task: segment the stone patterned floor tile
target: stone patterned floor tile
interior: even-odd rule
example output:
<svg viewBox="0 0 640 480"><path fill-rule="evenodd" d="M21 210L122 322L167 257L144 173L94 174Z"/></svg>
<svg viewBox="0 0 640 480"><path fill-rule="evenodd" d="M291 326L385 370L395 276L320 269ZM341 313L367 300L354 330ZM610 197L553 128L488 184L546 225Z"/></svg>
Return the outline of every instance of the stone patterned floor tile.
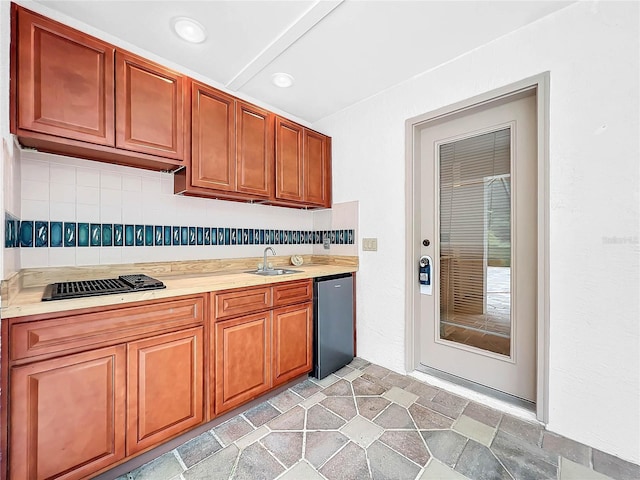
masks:
<svg viewBox="0 0 640 480"><path fill-rule="evenodd" d="M419 397L415 394L406 391L394 385L390 390L386 391L382 396L387 399L400 405L407 408L416 401Z"/></svg>
<svg viewBox="0 0 640 480"><path fill-rule="evenodd" d="M354 371L355 369L348 366L344 366L344 367L333 373L337 376L340 377L342 377L341 378L350 373Z"/></svg>
<svg viewBox="0 0 640 480"><path fill-rule="evenodd" d="M560 471L559 480L610 480L612 478L593 470L583 465L574 462L565 458L560 458Z"/></svg>
<svg viewBox="0 0 640 480"><path fill-rule="evenodd" d="M415 429L416 427L406 408L400 406L394 403L393 403L373 420L374 423L386 429Z"/></svg>
<svg viewBox="0 0 640 480"><path fill-rule="evenodd" d="M344 419L349 420L358 414L357 413L356 408L353 397L349 396L350 397L328 397L321 402L323 406Z"/></svg>
<svg viewBox="0 0 640 480"><path fill-rule="evenodd" d="M350 441L347 445L328 461L323 466L319 471L323 475L329 480L363 480L371 478L370 475L365 452L361 447Z"/></svg>
<svg viewBox="0 0 640 480"><path fill-rule="evenodd" d="M423 466L428 462L431 457L427 450L422 437L416 430L409 430L405 431L385 431L378 440L395 450L401 453L418 465Z"/></svg>
<svg viewBox="0 0 640 480"><path fill-rule="evenodd" d="M305 399L320 391L323 388L308 379L297 384L290 388L290 390L299 395L305 398Z"/></svg>
<svg viewBox="0 0 640 480"><path fill-rule="evenodd" d="M264 402L244 412L244 417L248 420L257 428L271 420L282 413L274 407L268 402Z"/></svg>
<svg viewBox="0 0 640 480"><path fill-rule="evenodd" d="M235 472L233 476L234 480L270 480L274 479L286 470L260 443L254 443L241 452Z"/></svg>
<svg viewBox="0 0 640 480"><path fill-rule="evenodd" d="M499 429L513 435L537 446L540 446L542 434L542 425L524 421L509 415L504 415L499 425Z"/></svg>
<svg viewBox="0 0 640 480"><path fill-rule="evenodd" d="M320 467L342 447L349 442L348 438L339 432L335 431L320 431L316 432L306 432L306 440L304 456L307 461L316 468Z"/></svg>
<svg viewBox="0 0 640 480"><path fill-rule="evenodd" d="M404 388L411 384L412 380L407 376L398 374L394 372L391 372L381 380L395 387Z"/></svg>
<svg viewBox="0 0 640 480"><path fill-rule="evenodd" d="M318 403L322 402L327 396L321 391L319 391L302 402L299 405L307 409Z"/></svg>
<svg viewBox="0 0 640 480"><path fill-rule="evenodd" d="M289 390L285 390L285 391L270 399L268 401L281 412L285 412L290 409L304 400L304 398Z"/></svg>
<svg viewBox="0 0 640 480"><path fill-rule="evenodd" d="M263 437L269 433L269 429L263 425L256 430L242 437L235 442L239 449L242 450Z"/></svg>
<svg viewBox="0 0 640 480"><path fill-rule="evenodd" d="M239 438L254 430L250 423L241 416L237 416L216 427L213 430L219 439L223 442L223 446L229 445Z"/></svg>
<svg viewBox="0 0 640 480"><path fill-rule="evenodd" d="M356 397L356 401L358 410L360 415L370 420L374 418L391 403L390 401L381 397Z"/></svg>
<svg viewBox="0 0 640 480"><path fill-rule="evenodd" d="M505 469L488 448L470 439L466 445L455 466L455 470L474 480L512 480L511 476ZM524 480L524 477L514 477L520 479ZM546 477L538 477L539 480ZM556 479L555 476L550 478Z"/></svg>
<svg viewBox="0 0 640 480"><path fill-rule="evenodd" d="M339 430L350 439L359 445L366 448L377 439L379 438L384 431L384 429L361 416L356 416Z"/></svg>
<svg viewBox="0 0 640 480"><path fill-rule="evenodd" d="M292 466L302 458L303 452L303 432L272 432L261 440L261 444L270 452L282 463L288 468Z"/></svg>
<svg viewBox="0 0 640 480"><path fill-rule="evenodd" d="M351 382L352 381L359 377L363 375L364 373L361 369L356 369L351 372L343 376L343 379Z"/></svg>
<svg viewBox="0 0 640 480"><path fill-rule="evenodd" d="M418 480L467 480L467 477L449 467L434 459L432 459L422 473Z"/></svg>
<svg viewBox="0 0 640 480"><path fill-rule="evenodd" d="M169 480L185 471L172 451L162 455L148 463L129 473L131 479L136 480Z"/></svg>
<svg viewBox="0 0 640 480"><path fill-rule="evenodd" d="M177 447L177 451L186 467L188 468L201 461L205 458L222 449L221 445L210 432L206 432Z"/></svg>
<svg viewBox="0 0 640 480"><path fill-rule="evenodd" d="M421 433L432 456L449 467L454 467L467 442L465 437L450 430L444 430L442 431L422 431Z"/></svg>
<svg viewBox="0 0 640 480"><path fill-rule="evenodd" d="M590 466L591 448L585 445L562 436L547 431L543 431L542 448L548 451L562 456L563 457L588 467Z"/></svg>
<svg viewBox="0 0 640 480"><path fill-rule="evenodd" d="M383 367L373 364L371 364L371 365L364 369L364 373L373 377L381 379L390 373L392 373L392 371Z"/></svg>
<svg viewBox="0 0 640 480"><path fill-rule="evenodd" d="M426 400L431 400L440 390L439 388L432 386L416 380L412 380L408 386L404 387L405 390L424 398Z"/></svg>
<svg viewBox="0 0 640 480"><path fill-rule="evenodd" d="M336 430L343 426L346 422L346 421L320 405L313 405L307 412L306 430Z"/></svg>
<svg viewBox="0 0 640 480"><path fill-rule="evenodd" d="M379 441L377 441L368 447L367 454L373 480L414 480L422 468L410 461L405 457L394 451Z"/></svg>
<svg viewBox="0 0 640 480"><path fill-rule="evenodd" d="M318 385L324 388L327 387L340 380L340 378L333 374L331 374L322 379L318 379L310 377L310 380L317 384Z"/></svg>
<svg viewBox="0 0 640 480"><path fill-rule="evenodd" d="M456 431L488 447L491 445L496 429L474 419L463 414L457 419L452 428Z"/></svg>
<svg viewBox="0 0 640 480"><path fill-rule="evenodd" d="M230 445L203 460L187 470L183 475L186 480L195 480L228 479L230 478L240 450L234 445Z"/></svg>
<svg viewBox="0 0 640 480"><path fill-rule="evenodd" d="M369 381L365 378L365 374L364 376L355 379L352 383L353 390L356 396L373 395L379 395L383 394L386 390L385 388L374 382Z"/></svg>
<svg viewBox="0 0 640 480"><path fill-rule="evenodd" d="M314 468L304 461L300 461L277 480L325 480L323 476L318 473Z"/></svg>
<svg viewBox="0 0 640 480"><path fill-rule="evenodd" d="M440 390L430 401L424 398L419 398L418 403L432 410L436 411L453 419L458 418L465 408L469 401L445 391Z"/></svg>
<svg viewBox="0 0 640 480"><path fill-rule="evenodd" d="M521 480L557 479L557 470L558 456L542 449L528 442L522 440L502 431L498 431L494 440L491 446L491 450L507 469L516 479Z"/></svg>
<svg viewBox="0 0 640 480"><path fill-rule="evenodd" d="M267 426L272 430L304 430L305 411L301 406L297 406L267 423Z"/></svg>
<svg viewBox="0 0 640 480"><path fill-rule="evenodd" d="M422 430L451 428L454 420L417 404L412 404L408 410L412 417L418 428Z"/></svg>
<svg viewBox="0 0 640 480"><path fill-rule="evenodd" d="M361 370L371 365L370 362L367 361L359 357L355 357L352 361L348 366L349 366L355 369L361 369Z"/></svg>
<svg viewBox="0 0 640 480"><path fill-rule="evenodd" d="M351 383L343 379L326 388L321 392L327 396L347 396L352 395Z"/></svg>
<svg viewBox="0 0 640 480"><path fill-rule="evenodd" d="M492 427L497 427L502 417L502 413L490 408L475 402L470 402L465 408L463 412L464 415Z"/></svg>
<svg viewBox="0 0 640 480"><path fill-rule="evenodd" d="M631 463L593 448L592 454L594 470L609 476L617 480L636 480L640 479L640 466Z"/></svg>

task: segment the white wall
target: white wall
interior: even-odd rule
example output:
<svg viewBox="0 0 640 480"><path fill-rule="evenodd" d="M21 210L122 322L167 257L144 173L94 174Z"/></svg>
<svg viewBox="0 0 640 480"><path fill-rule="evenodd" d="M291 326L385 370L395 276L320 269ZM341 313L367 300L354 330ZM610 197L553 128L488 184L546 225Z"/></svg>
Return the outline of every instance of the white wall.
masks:
<svg viewBox="0 0 640 480"><path fill-rule="evenodd" d="M361 252L358 280L358 351L362 357L400 372L404 370L404 256L405 120L548 70L551 74L550 127L550 280L551 296L549 429L639 464L640 460L640 319L639 174L639 25L639 4L635 2L580 2L375 96L313 125L333 137L334 201L360 200L359 237L378 237L378 252Z"/></svg>

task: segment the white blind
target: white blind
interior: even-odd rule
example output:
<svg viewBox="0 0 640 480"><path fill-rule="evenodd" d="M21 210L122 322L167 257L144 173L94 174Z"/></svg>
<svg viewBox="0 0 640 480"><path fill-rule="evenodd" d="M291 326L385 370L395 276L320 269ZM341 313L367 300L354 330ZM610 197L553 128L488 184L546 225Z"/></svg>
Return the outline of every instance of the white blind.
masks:
<svg viewBox="0 0 640 480"><path fill-rule="evenodd" d="M487 316L487 266L510 267L510 224L511 220L510 201L511 192L510 181L510 128L506 129L461 140L440 146L440 279L441 321L454 323L471 321L470 316Z"/></svg>

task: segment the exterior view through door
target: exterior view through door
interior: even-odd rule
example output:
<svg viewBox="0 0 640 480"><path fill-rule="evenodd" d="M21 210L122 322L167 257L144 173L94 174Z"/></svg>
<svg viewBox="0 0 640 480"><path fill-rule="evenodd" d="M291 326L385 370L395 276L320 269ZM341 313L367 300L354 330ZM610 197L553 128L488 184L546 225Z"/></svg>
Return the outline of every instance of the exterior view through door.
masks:
<svg viewBox="0 0 640 480"><path fill-rule="evenodd" d="M426 123L417 136L419 157L420 185L417 194L420 239L419 255L428 256L430 275L426 283L423 276L416 313L419 317L420 347L420 364L508 394L533 403L536 399L536 364L537 204L536 99L534 89L441 120Z"/></svg>

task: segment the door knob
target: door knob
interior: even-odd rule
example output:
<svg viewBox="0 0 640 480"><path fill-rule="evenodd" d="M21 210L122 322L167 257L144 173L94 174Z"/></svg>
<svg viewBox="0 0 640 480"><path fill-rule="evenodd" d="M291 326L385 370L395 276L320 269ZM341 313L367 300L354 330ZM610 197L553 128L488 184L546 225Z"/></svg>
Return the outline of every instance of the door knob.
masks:
<svg viewBox="0 0 640 480"><path fill-rule="evenodd" d="M430 245L430 240L426 239L425 238L422 242L423 246L427 247L428 246Z"/></svg>

